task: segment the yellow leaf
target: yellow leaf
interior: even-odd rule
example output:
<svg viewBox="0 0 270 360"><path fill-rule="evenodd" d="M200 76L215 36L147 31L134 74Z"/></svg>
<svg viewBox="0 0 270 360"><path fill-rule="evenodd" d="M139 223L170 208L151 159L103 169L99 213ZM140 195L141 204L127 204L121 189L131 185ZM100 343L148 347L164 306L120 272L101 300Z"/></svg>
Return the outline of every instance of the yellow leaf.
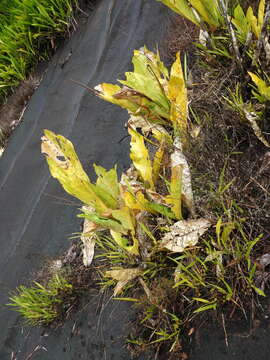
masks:
<svg viewBox="0 0 270 360"><path fill-rule="evenodd" d="M172 200L171 198L171 203L175 201L174 207L175 213L178 219L181 215L180 208L181 205L178 200L179 195L181 192L181 198L192 214L193 212L193 197L191 177L190 169L185 156L182 151L182 146L180 138L176 137L174 141L174 151L171 155L171 167L172 171L171 188L174 195Z"/></svg>
<svg viewBox="0 0 270 360"><path fill-rule="evenodd" d="M252 80L256 85L258 88L260 95L264 96L265 97L269 100L270 100L270 86L267 85L266 82L253 73L252 72L248 72Z"/></svg>
<svg viewBox="0 0 270 360"><path fill-rule="evenodd" d="M129 245L129 240L120 233L112 230L110 230L110 233L115 242L123 249L129 253L136 256L139 255L139 247L138 241L137 239L133 237L132 239L133 243L132 245Z"/></svg>
<svg viewBox="0 0 270 360"><path fill-rule="evenodd" d="M120 85L115 85L107 83L103 83L95 87L95 91L96 89L99 97L107 101L120 106L121 107L128 110L132 113L136 113L140 108L142 101L139 95L130 89L121 89Z"/></svg>
<svg viewBox="0 0 270 360"><path fill-rule="evenodd" d="M126 206L133 210L137 210L151 212L149 213L157 214L157 213L154 209L149 206L150 202L147 200L142 192L143 191L137 191L137 192L133 194L129 191L123 191L122 195L123 199L125 202Z"/></svg>
<svg viewBox="0 0 270 360"><path fill-rule="evenodd" d="M167 96L171 103L171 119L172 123L177 123L182 131L185 133L187 128L188 105L187 92L182 69L180 58L180 54L177 52L176 60L172 66L171 70L170 77L168 84Z"/></svg>
<svg viewBox="0 0 270 360"><path fill-rule="evenodd" d="M62 136L54 134L54 133L48 130L44 130L45 136L42 137L41 151L45 154L50 170L52 176L57 179L68 193L82 201L84 203L93 206L98 212L102 213L108 211L107 207L101 199L95 194L95 185L92 185L87 175L84 171L71 142Z"/></svg>
<svg viewBox="0 0 270 360"><path fill-rule="evenodd" d="M153 181L155 185L159 179L160 171L161 169L164 156L165 153L166 141L162 141L158 149L155 154L153 162L153 172L152 177L153 175Z"/></svg>
<svg viewBox="0 0 270 360"><path fill-rule="evenodd" d="M211 28L212 31L219 27L219 18L220 18L218 6L216 0L189 0L191 4L194 8L199 14L203 21L207 23Z"/></svg>
<svg viewBox="0 0 270 360"><path fill-rule="evenodd" d="M130 157L134 166L138 171L146 186L150 186L150 188L154 189L154 185L152 175L152 167L151 162L149 156L149 154L144 142L144 137L131 128L128 129L130 136L131 134L131 139L130 146L131 144Z"/></svg>
<svg viewBox="0 0 270 360"><path fill-rule="evenodd" d="M182 181L183 165L179 164L177 165L172 167L171 170L170 192L170 193L171 194L166 197L166 202L167 204L171 204L172 206L171 208L173 212L177 219L182 219L182 203L181 199L182 195Z"/></svg>
<svg viewBox="0 0 270 360"><path fill-rule="evenodd" d="M246 14L247 21L248 21L251 27L253 32L258 39L260 34L260 30L259 28L257 19L253 12L253 9L250 7L249 7Z"/></svg>
<svg viewBox="0 0 270 360"><path fill-rule="evenodd" d="M115 85L107 83L102 83L95 87L98 93L98 96L104 100L108 101L121 107L125 109L134 114L142 113L143 114L146 112L142 110L150 101L142 95L132 89L125 87L120 87L119 85Z"/></svg>
<svg viewBox="0 0 270 360"><path fill-rule="evenodd" d="M254 15L253 10L250 5L247 11L246 17L251 26L253 32L258 39L260 36L263 25L265 12L265 0L261 0L259 4L258 13L258 18Z"/></svg>
<svg viewBox="0 0 270 360"><path fill-rule="evenodd" d="M144 205L146 201L143 194L141 192L137 192L136 195L131 193L130 191L125 191L125 189L122 193L122 197L127 207L133 210L145 210L145 206ZM140 196L140 201L139 199Z"/></svg>
<svg viewBox="0 0 270 360"><path fill-rule="evenodd" d="M198 20L194 14L191 7L190 8L189 4L187 0L157 0L160 1L167 6L177 13L191 21L198 26L200 26L200 24Z"/></svg>
<svg viewBox="0 0 270 360"><path fill-rule="evenodd" d="M258 20L259 36L260 34L263 26L265 11L265 0L261 0L259 4L258 15Z"/></svg>
<svg viewBox="0 0 270 360"><path fill-rule="evenodd" d="M125 269L123 268L122 268L114 270L106 271L104 275L118 281L118 282L114 290L114 296L115 296L120 293L124 286L129 282L133 280L142 274L143 272L141 269L137 268L129 268Z"/></svg>
<svg viewBox="0 0 270 360"><path fill-rule="evenodd" d="M95 172L97 176L97 179L96 184L99 189L107 194L111 197L110 201L113 209L117 203L119 195L119 185L117 175L116 166L108 171L102 167L95 164L93 164Z"/></svg>

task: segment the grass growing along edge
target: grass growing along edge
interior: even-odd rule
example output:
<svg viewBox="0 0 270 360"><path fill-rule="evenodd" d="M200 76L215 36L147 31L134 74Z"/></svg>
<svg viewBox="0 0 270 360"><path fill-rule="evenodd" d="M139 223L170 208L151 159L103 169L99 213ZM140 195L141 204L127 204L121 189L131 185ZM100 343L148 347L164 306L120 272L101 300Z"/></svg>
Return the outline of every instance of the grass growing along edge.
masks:
<svg viewBox="0 0 270 360"><path fill-rule="evenodd" d="M14 0L3 0L0 4L0 101L3 102L4 97L12 87L16 85L22 80L24 80L29 72L37 62L48 57L50 50L55 47L56 38L66 33L70 26L73 14L73 8L78 5L77 0L28 0L24 1Z"/></svg>

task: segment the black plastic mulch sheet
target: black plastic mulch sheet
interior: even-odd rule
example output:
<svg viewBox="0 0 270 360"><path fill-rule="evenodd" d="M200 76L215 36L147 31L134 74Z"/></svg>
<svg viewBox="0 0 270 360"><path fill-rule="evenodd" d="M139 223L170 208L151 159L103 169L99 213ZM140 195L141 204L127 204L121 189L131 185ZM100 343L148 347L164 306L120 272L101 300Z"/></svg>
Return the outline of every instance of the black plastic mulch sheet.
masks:
<svg viewBox="0 0 270 360"><path fill-rule="evenodd" d="M0 162L0 283L1 287L0 298L2 307L0 311L0 360L25 359L59 360L64 359L128 359L129 355L119 340L120 335L126 335L125 324L130 317L128 313L129 304L112 302L102 305L99 311L95 297L89 297L89 306L72 318L64 327L54 331L21 327L21 322L16 313L4 306L8 301L8 292L23 283L48 259L62 253L69 245L69 237L75 232L80 231L80 221L76 216L79 204L75 199L68 197L59 184L50 176L46 162L40 152L40 140L44 127L67 137L72 141L87 172L91 175L93 161L109 169L117 163L119 172L129 166L129 138L124 138L127 134L124 124L128 117L127 112L103 101L90 94L86 89L71 82L71 78L92 87L102 82L114 82L130 69L133 50L141 47L145 44L153 50L165 34L168 21L168 11L163 5L153 0L104 0L98 2L86 25L72 37L62 49L53 58L41 84L31 99L21 125L16 129ZM67 200L74 202L66 205Z"/></svg>
<svg viewBox="0 0 270 360"><path fill-rule="evenodd" d="M87 172L92 175L91 164L95 162L109 169L117 163L120 172L129 166L129 140L123 125L128 117L126 112L89 94L86 89L71 82L71 78L92 87L102 82L114 82L131 68L132 51L146 44L152 50L161 43L166 31L170 12L161 4L153 0L101 0L85 26L81 28L53 58L41 84L33 96L25 113L22 124L16 129L0 162L0 305L0 360L29 360L33 359L46 360L129 360L131 356L124 346L123 338L129 331L129 324L135 315L128 303L101 300L97 293L90 293L85 306L61 327L55 330L34 328L23 326L19 316L4 305L8 302L8 293L29 279L47 260L62 254L69 246L69 237L75 232L80 231L80 221L76 216L79 204L65 193L56 180L51 178L46 162L40 152L40 138L45 127L71 139ZM191 356L191 360L270 359L270 351L269 332L265 323L248 337L231 336L228 328L229 348L225 345L223 332L207 331L202 338L201 346L197 345ZM153 359L152 355L144 354L141 359ZM164 354L163 360L170 357ZM204 334L203 327L199 333Z"/></svg>

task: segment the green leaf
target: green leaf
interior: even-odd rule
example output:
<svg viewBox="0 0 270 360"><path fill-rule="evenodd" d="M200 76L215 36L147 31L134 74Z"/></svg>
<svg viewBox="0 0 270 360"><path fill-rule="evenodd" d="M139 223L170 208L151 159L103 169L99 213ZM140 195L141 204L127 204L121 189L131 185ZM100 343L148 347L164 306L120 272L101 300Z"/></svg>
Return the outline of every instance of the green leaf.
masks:
<svg viewBox="0 0 270 360"><path fill-rule="evenodd" d="M222 22L222 17L219 9L217 0L189 0L192 6L196 9L203 21L207 23L211 28L212 31L216 30Z"/></svg>
<svg viewBox="0 0 270 360"><path fill-rule="evenodd" d="M157 0L159 1L163 2L162 3L170 8L177 13L191 21L198 26L200 26L200 24L198 20L194 14L187 0Z"/></svg>
<svg viewBox="0 0 270 360"><path fill-rule="evenodd" d="M168 218L175 219L175 216L171 209L166 206L161 204L148 202L147 206L148 206L150 210L154 211L161 214L162 215Z"/></svg>
<svg viewBox="0 0 270 360"><path fill-rule="evenodd" d="M147 76L134 72L129 72L125 73L126 77L126 80L122 80L119 82L125 85L149 98L159 106L161 110L164 114L166 116L169 111L169 105L168 101L166 97L161 89L161 85L155 77L148 71L149 75Z"/></svg>
<svg viewBox="0 0 270 360"><path fill-rule="evenodd" d="M111 195L113 199L117 201L119 196L119 186L118 182L116 166L112 169L108 171L102 167L95 164L93 165L94 169L97 176L98 177L96 183L99 187Z"/></svg>
<svg viewBox="0 0 270 360"><path fill-rule="evenodd" d="M124 229L133 231L134 233L135 218L132 214L130 210L127 206L125 206L120 209L116 210L113 210L112 213L113 218L120 222Z"/></svg>
<svg viewBox="0 0 270 360"><path fill-rule="evenodd" d="M161 82L169 77L167 68L165 66L161 60L160 61L159 53L155 54L152 52L148 50L146 46L143 47L145 48L138 50L134 50L134 55L132 60L134 67L134 72L140 74L144 76L149 77L149 76L153 78L153 74L155 74L155 77Z"/></svg>
<svg viewBox="0 0 270 360"><path fill-rule="evenodd" d="M241 6L238 4L234 10L234 16L231 21L233 21L232 22L236 28L238 33L238 37L241 43L244 44L245 44L249 32L251 28L251 24L249 23Z"/></svg>
<svg viewBox="0 0 270 360"><path fill-rule="evenodd" d="M264 291L257 287L253 285L252 287L254 290L258 295L266 297L266 295Z"/></svg>
<svg viewBox="0 0 270 360"><path fill-rule="evenodd" d="M202 306L196 309L193 313L197 313L209 310L216 310L217 306L216 302L211 304L203 306Z"/></svg>
<svg viewBox="0 0 270 360"><path fill-rule="evenodd" d="M118 204L119 190L119 186L117 177L116 166L115 168L108 171L107 171L102 167L94 164L94 168L96 173L98 177L96 183L95 191L96 193L103 201L109 208L113 209L117 208Z"/></svg>
<svg viewBox="0 0 270 360"><path fill-rule="evenodd" d="M109 229L124 234L126 233L126 229L117 221L109 218L102 217L97 214L93 212L89 212L86 210L85 209L83 214L79 214L78 217L82 217L87 219L103 228Z"/></svg>

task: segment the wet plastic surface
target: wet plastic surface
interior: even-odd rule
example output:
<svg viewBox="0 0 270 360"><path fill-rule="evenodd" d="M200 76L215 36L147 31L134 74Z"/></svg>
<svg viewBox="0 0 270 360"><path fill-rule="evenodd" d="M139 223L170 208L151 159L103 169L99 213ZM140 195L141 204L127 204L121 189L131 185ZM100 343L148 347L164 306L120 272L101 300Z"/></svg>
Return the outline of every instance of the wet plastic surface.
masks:
<svg viewBox="0 0 270 360"><path fill-rule="evenodd" d="M240 322L232 328L231 326L225 325L227 337L227 345L226 343L224 329L221 328L217 329L216 328L208 329L202 326L200 330L200 344L197 344L193 351L191 353L190 360L270 360L270 344L269 340L270 330L270 323L269 319L266 319L259 324L257 324L256 329L250 330L249 325Z"/></svg>

